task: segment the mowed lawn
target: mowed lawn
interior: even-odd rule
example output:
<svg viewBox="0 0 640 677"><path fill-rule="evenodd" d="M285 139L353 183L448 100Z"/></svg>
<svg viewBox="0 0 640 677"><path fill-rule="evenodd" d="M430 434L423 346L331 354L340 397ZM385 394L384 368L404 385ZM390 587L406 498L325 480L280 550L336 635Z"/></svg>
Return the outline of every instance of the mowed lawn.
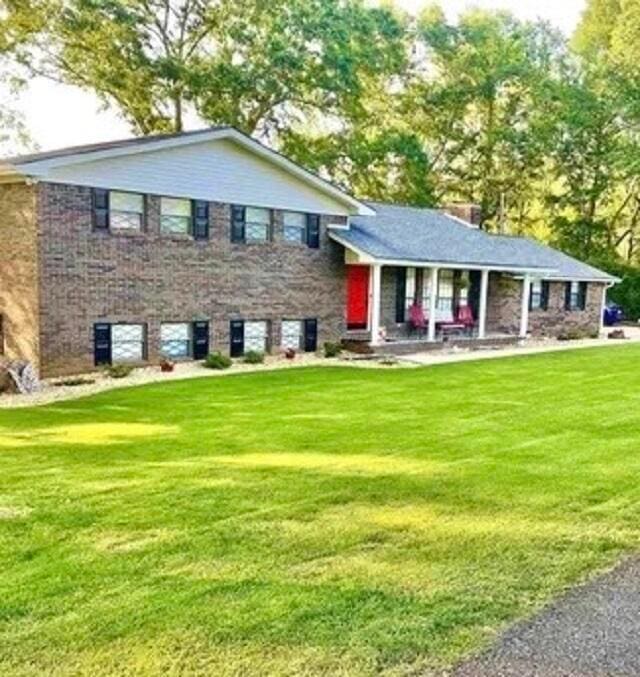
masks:
<svg viewBox="0 0 640 677"><path fill-rule="evenodd" d="M122 674L309 675L412 674L446 665L486 642L508 623L535 610L567 586L611 564L640 545L640 346L631 345L405 370L309 368L176 382L122 390L43 408L0 411L0 674Z"/></svg>

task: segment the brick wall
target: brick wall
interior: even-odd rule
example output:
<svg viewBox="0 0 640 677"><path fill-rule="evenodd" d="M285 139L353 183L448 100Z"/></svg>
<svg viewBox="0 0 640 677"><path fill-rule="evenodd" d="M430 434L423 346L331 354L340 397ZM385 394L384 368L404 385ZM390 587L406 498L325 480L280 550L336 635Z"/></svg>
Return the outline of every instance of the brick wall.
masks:
<svg viewBox="0 0 640 677"><path fill-rule="evenodd" d="M588 283L585 310L567 311L565 307L565 282L549 282L549 298L547 310L531 310L529 314L529 333L533 336L541 336L556 337L561 333L576 331L586 334L594 334L599 332L603 285L596 283ZM519 333L522 286L522 281L497 273L490 273L487 312L487 332L514 334Z"/></svg>
<svg viewBox="0 0 640 677"><path fill-rule="evenodd" d="M29 360L37 370L39 366L38 260L37 253L38 232L35 218L36 202L36 189L32 186L17 183L0 186L0 312L3 316L3 339L5 358Z"/></svg>
<svg viewBox="0 0 640 677"><path fill-rule="evenodd" d="M327 224L344 220L337 216L322 216L320 249L283 242L282 212L275 212L274 242L249 244L230 242L230 205L210 203L210 240L195 241L189 237L159 234L159 197L148 196L146 232L125 234L92 231L90 188L53 184L40 184L38 207L41 226L42 294L42 364L46 374L71 373L93 368L93 324L98 321L148 323L148 357L151 362L159 361L160 322L210 320L210 348L228 351L230 319L269 320L274 348L279 345L281 319L319 318L319 342L338 339L343 332L345 308L344 255L341 247L328 239Z"/></svg>

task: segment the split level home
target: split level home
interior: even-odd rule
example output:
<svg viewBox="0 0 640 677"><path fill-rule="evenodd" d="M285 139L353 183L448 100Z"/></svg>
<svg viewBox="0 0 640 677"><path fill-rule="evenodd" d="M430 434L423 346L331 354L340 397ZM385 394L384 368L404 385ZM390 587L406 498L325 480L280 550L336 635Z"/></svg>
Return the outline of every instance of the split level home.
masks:
<svg viewBox="0 0 640 677"><path fill-rule="evenodd" d="M323 342L360 341L382 352L435 348L444 341L488 342L575 331L596 335L600 329L605 289L617 280L609 275L530 239L489 234L478 227L474 206L456 205L447 211L361 201L231 127L82 146L6 159L0 165L0 352L5 358L29 360L44 377L86 371L107 363L154 363L162 359L201 359L215 349L237 357L248 351L315 351Z"/></svg>

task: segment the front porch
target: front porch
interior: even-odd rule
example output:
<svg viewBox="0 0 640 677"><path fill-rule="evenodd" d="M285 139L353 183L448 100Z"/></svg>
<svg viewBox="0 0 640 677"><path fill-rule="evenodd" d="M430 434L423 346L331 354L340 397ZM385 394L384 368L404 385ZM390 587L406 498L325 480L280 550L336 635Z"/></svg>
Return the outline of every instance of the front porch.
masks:
<svg viewBox="0 0 640 677"><path fill-rule="evenodd" d="M347 330L344 337L346 341L366 342L380 352L401 354L455 345L479 347L512 344L526 337L528 329L529 299L532 278L530 272L423 265L392 265L374 262L370 264L352 263L347 266Z"/></svg>

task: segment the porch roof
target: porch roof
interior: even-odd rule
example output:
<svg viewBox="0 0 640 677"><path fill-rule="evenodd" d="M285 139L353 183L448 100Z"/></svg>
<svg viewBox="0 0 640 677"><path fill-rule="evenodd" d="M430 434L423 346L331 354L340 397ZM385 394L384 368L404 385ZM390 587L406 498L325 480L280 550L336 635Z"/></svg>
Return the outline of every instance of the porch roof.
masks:
<svg viewBox="0 0 640 677"><path fill-rule="evenodd" d="M489 234L459 219L433 209L416 208L371 202L367 204L376 212L376 216L352 216L350 228L333 232L331 237L357 253L363 253L374 261L394 263L439 264L457 267L489 268L527 272L551 279L586 280L614 282L617 278L529 238Z"/></svg>

